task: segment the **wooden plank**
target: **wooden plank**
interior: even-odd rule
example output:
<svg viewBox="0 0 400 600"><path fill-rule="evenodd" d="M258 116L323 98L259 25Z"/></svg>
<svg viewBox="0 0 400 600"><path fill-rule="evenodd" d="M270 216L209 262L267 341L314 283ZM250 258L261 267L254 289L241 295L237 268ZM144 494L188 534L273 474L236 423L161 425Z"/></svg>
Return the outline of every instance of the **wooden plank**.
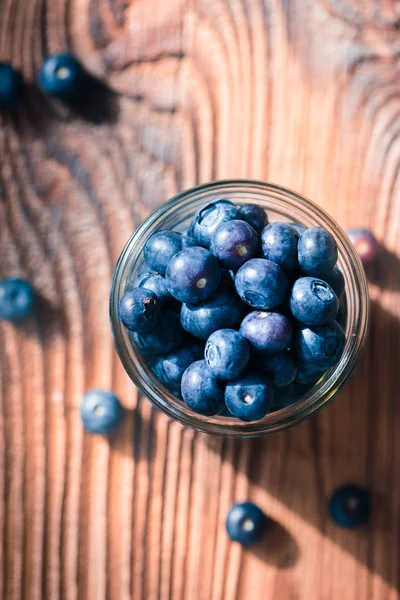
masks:
<svg viewBox="0 0 400 600"><path fill-rule="evenodd" d="M285 2L278 0L69 0L1 0L0 57L21 68L28 85L24 104L12 115L1 115L0 275L24 275L33 282L43 299L37 316L22 327L0 323L0 596L5 599L133 600L336 599L394 600L399 597L400 410L398 405L400 201L399 168L398 13L393 3L368 0ZM152 209L179 190L210 179L247 177L278 182L310 196L344 226L371 226L384 247L370 288L373 305L370 341L356 374L332 405L307 423L267 439L242 442L215 440L184 429L152 410L126 377L113 349L108 322L108 293L112 271L124 243L137 224ZM103 78L117 95L86 122L58 102L42 96L33 81L44 55L63 50L74 51L90 71ZM78 409L82 394L90 387L113 388L130 411L125 424L110 441L82 433ZM253 498L278 524L264 546L245 551L227 541L223 520L232 501ZM371 525L358 532L342 531L329 521L326 501L333 487L347 481L363 482L373 490L374 510Z"/></svg>

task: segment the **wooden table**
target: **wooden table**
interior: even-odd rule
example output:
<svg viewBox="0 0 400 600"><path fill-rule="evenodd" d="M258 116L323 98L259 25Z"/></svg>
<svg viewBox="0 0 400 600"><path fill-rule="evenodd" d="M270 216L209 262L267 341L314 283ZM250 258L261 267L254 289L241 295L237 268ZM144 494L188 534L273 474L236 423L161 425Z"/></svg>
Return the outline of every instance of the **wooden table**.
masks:
<svg viewBox="0 0 400 600"><path fill-rule="evenodd" d="M352 0L92 0L1 0L1 56L21 68L28 85L22 107L1 119L0 275L25 275L42 295L38 314L22 327L0 324L0 597L6 599L159 600L292 600L393 600L399 597L400 469L399 327L400 177L399 9L394 1ZM364 357L350 383L330 407L311 420L283 434L248 442L207 438L170 421L140 398L125 374L113 348L108 319L108 295L113 267L128 236L148 212L178 191L200 182L231 177L247 177L281 183L314 199L344 226L370 226L385 247L374 272L371 336ZM43 96L34 85L35 75L44 55L65 50L76 52L89 71L106 81L115 94L100 94L90 111L83 115ZM92 387L115 390L130 411L118 435L109 440L83 433L78 409L83 392ZM225 515L232 501L255 500L278 524L270 538L253 552L229 543L224 528ZM374 503L372 522L355 533L339 529L327 517L327 499L334 486L351 481L371 486Z"/></svg>

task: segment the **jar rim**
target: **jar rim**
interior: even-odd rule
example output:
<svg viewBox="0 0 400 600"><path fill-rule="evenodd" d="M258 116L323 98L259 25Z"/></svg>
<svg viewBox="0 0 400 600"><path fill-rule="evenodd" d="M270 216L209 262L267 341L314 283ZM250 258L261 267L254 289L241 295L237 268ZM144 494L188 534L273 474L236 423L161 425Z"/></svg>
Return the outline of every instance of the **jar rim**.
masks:
<svg viewBox="0 0 400 600"><path fill-rule="evenodd" d="M161 411L186 426L205 433L234 437L252 437L279 431L302 421L327 405L349 378L359 359L368 333L370 313L368 286L363 267L355 250L345 232L323 209L307 198L281 185L243 179L217 181L196 186L179 193L158 207L143 220L128 240L119 257L113 276L110 297L110 318L115 347L122 363L131 379L144 395ZM333 233L338 244L340 266L345 277L347 310L346 343L341 360L324 375L319 382L292 405L267 415L263 420L248 423L222 417L206 417L192 412L158 381L139 351L135 353L133 339L118 320L118 302L125 289L131 259L138 260L148 235L159 229L161 223L173 222L178 214L191 216L207 199L216 194L229 198L235 202L244 203L257 201L268 211L277 212L299 222L308 221L313 226L324 226Z"/></svg>

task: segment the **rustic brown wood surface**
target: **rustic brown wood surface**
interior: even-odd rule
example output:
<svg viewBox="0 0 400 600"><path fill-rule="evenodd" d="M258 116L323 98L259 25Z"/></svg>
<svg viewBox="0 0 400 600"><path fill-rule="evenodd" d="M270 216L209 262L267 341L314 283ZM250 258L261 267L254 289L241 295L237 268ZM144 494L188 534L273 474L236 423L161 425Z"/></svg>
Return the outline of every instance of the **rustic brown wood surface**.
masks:
<svg viewBox="0 0 400 600"><path fill-rule="evenodd" d="M398 597L400 552L399 256L400 248L400 90L399 85L400 9L394 0L4 0L0 4L0 56L22 69L27 85L24 103L15 113L1 116L0 276L23 275L32 281L42 297L37 315L21 327L0 323L0 597L5 599L138 600L354 599L393 600ZM192 184L234 176L279 182L314 199L344 226L370 226L385 247L374 273L371 335L364 357L348 386L327 410L295 429L266 439L243 442L207 438L166 419L137 394L114 353L108 319L108 296L111 274L123 244L143 217L164 200ZM113 91L83 116L43 96L35 85L35 74L44 56L65 49L77 54L90 72L105 80ZM83 433L78 408L82 394L91 387L115 389L129 412L120 432L109 440ZM278 523L265 544L245 551L228 541L223 522L230 503L245 499L255 500ZM327 498L333 487L348 481L366 484L373 490L374 510L370 525L351 533L336 527L327 516Z"/></svg>

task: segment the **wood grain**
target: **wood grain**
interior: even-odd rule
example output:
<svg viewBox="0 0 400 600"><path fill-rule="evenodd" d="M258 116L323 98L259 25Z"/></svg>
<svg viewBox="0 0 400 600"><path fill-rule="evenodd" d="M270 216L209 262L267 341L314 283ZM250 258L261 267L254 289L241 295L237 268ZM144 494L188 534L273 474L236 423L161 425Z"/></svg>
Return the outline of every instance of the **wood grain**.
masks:
<svg viewBox="0 0 400 600"><path fill-rule="evenodd" d="M6 600L115 600L355 599L392 600L399 598L400 498L400 417L398 379L400 295L400 177L399 11L396 1L348 0L92 0L0 0L0 58L22 69L27 84L24 103L17 111L0 117L0 276L21 275L31 280L42 297L37 316L21 327L0 323L0 597ZM282 183L314 199L344 226L371 226L384 248L371 280L372 329L365 355L350 383L330 407L296 429L265 439L240 442L207 438L167 420L139 396L118 362L111 340L107 307L111 273L127 237L148 212L179 190L203 181L242 176ZM35 86L35 75L44 56L64 49L76 53L89 71L106 82L113 92L83 117L62 104L44 97ZM82 433L78 409L83 392L92 387L113 388L129 411L120 433L108 440ZM328 520L326 499L333 488L346 481L364 483L373 489L374 507L371 525L358 532L342 531ZM254 499L277 523L265 545L245 551L227 541L223 520L232 501Z"/></svg>

